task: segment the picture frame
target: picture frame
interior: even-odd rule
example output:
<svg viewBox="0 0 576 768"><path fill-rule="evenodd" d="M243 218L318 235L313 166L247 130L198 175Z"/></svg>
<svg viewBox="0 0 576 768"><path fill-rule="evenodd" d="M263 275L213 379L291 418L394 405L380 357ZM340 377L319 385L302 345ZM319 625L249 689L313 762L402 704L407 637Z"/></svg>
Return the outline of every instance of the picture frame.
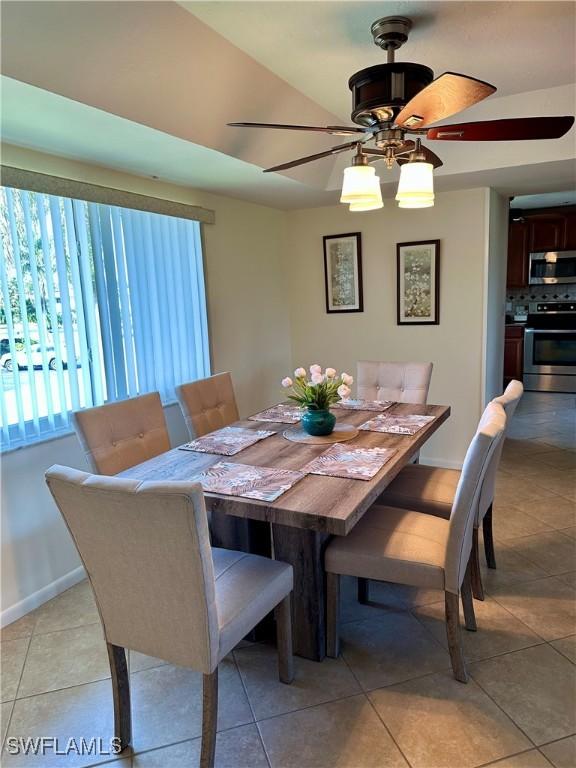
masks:
<svg viewBox="0 0 576 768"><path fill-rule="evenodd" d="M362 254L361 249L361 233L360 232L323 236L326 313L346 313L363 312Z"/></svg>
<svg viewBox="0 0 576 768"><path fill-rule="evenodd" d="M401 243L397 243L397 325L439 325L440 301L440 240L428 240Z"/></svg>

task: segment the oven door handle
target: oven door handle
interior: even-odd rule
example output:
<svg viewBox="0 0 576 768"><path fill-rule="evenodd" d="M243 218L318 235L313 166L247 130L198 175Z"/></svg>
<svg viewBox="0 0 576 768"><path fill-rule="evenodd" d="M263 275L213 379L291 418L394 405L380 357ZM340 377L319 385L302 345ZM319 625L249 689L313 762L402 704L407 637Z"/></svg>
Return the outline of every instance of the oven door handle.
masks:
<svg viewBox="0 0 576 768"><path fill-rule="evenodd" d="M576 328L572 329L536 329L530 328L525 330L525 334L549 333L560 334L576 333Z"/></svg>

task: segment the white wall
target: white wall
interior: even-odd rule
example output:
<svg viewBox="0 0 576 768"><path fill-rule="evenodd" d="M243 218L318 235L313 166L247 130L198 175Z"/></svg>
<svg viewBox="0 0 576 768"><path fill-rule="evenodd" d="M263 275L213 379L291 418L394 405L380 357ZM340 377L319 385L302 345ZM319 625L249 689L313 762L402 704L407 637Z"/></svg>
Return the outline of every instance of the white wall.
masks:
<svg viewBox="0 0 576 768"><path fill-rule="evenodd" d="M488 238L487 243L487 266L485 270L485 286L484 317L485 339L483 344L484 362L484 389L483 402L486 403L502 392L504 356L505 313L509 207L508 198L491 189L489 193L489 203L487 211Z"/></svg>
<svg viewBox="0 0 576 768"><path fill-rule="evenodd" d="M216 212L216 224L204 226L204 251L212 363L213 372L231 370L241 414L246 415L279 400L280 392L279 382L290 365L288 313L282 275L281 255L285 237L285 213L274 209L124 174L19 148L3 145L2 162L9 165L211 208ZM1 500L1 592L2 624L9 622L53 596L82 576L78 559L65 528L44 484L43 474L54 462L80 468L87 468L75 435L67 437L4 454L1 458L2 495ZM187 438L178 406L166 409L174 446Z"/></svg>
<svg viewBox="0 0 576 768"><path fill-rule="evenodd" d="M386 201L384 210L369 214L351 214L344 205L290 212L285 267L289 295L292 359L294 365L308 365L313 362L345 369L354 374L357 360L433 361L434 365L429 402L452 405L452 416L422 450L422 461L459 467L481 411L483 394L483 332L489 195L485 188L437 194L434 208L419 210L401 210L391 201ZM413 327L396 325L396 243L440 238L440 325ZM364 290L364 312L355 314L326 314L325 309L322 235L361 231Z"/></svg>

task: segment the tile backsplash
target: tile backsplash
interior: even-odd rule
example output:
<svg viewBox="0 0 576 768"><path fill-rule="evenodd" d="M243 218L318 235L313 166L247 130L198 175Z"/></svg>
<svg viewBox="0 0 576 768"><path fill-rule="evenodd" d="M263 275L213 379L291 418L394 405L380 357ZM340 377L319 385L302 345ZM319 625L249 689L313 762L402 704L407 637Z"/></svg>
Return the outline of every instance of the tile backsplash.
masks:
<svg viewBox="0 0 576 768"><path fill-rule="evenodd" d="M526 307L533 302L558 301L576 301L576 284L556 284L558 285L534 286L529 286L525 288L507 289L506 297L507 307L507 313L514 314L522 307Z"/></svg>

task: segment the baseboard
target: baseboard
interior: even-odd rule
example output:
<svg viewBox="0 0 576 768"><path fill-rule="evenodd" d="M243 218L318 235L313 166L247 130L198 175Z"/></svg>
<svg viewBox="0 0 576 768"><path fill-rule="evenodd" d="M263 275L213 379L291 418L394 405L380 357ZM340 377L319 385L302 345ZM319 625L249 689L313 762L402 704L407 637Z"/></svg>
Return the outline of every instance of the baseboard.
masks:
<svg viewBox="0 0 576 768"><path fill-rule="evenodd" d="M435 467L439 467L460 470L462 469L463 463L458 461L451 460L445 459L437 459L425 457L420 456L420 464L427 465Z"/></svg>
<svg viewBox="0 0 576 768"><path fill-rule="evenodd" d="M86 576L83 566L79 567L52 582L33 593L17 603L3 610L0 615L0 626L3 627L14 622L51 599L83 580Z"/></svg>

